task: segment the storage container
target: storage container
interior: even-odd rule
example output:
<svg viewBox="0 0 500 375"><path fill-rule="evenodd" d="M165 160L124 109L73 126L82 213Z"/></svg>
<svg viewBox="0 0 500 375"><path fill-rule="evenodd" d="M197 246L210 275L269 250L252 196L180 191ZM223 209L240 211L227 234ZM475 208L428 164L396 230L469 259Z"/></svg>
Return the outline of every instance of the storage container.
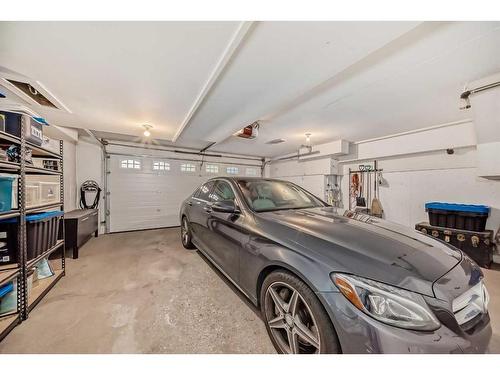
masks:
<svg viewBox="0 0 500 375"><path fill-rule="evenodd" d="M34 259L55 245L57 241L59 233L60 220L63 214L63 211L53 211L49 212L26 215L27 251L27 260ZM7 245L15 249L17 255L17 236L18 230L17 217L0 221L0 232L7 232Z"/></svg>
<svg viewBox="0 0 500 375"><path fill-rule="evenodd" d="M26 184L26 207L29 208L41 205L42 204L41 199L41 187L39 183L33 183L31 182Z"/></svg>
<svg viewBox="0 0 500 375"><path fill-rule="evenodd" d="M0 131L5 132L5 115L0 113Z"/></svg>
<svg viewBox="0 0 500 375"><path fill-rule="evenodd" d="M495 246L493 239L493 231L489 230L480 232L469 231L449 228L444 228L440 226L434 226L427 223L420 223L415 226L415 228L423 233L446 242L464 252L470 257L480 266L485 268L489 268L493 261L493 253Z"/></svg>
<svg viewBox="0 0 500 375"><path fill-rule="evenodd" d="M14 236L12 235L0 225L0 265L5 265L17 263L17 257L16 253L17 245L17 230Z"/></svg>
<svg viewBox="0 0 500 375"><path fill-rule="evenodd" d="M27 269L27 283L26 287L27 291L27 296L29 300L30 297L32 292L34 280L34 271L33 269L29 269L28 271Z"/></svg>
<svg viewBox="0 0 500 375"><path fill-rule="evenodd" d="M0 112L2 114L5 116L5 126L6 132L15 136L20 137L21 121L23 115L27 121L25 121L25 138L27 141L39 146L41 146L43 141L43 124L39 122L28 116L15 113L7 112Z"/></svg>
<svg viewBox="0 0 500 375"><path fill-rule="evenodd" d="M434 226L480 232L485 231L487 219L489 215L490 210L489 206L479 205L455 204L451 203L433 202L425 203L425 208L428 213L430 224Z"/></svg>
<svg viewBox="0 0 500 375"><path fill-rule="evenodd" d="M59 232L60 220L63 214L63 211L53 211L49 212L41 213L26 216L27 228L27 246L28 258L31 259L35 258L55 245L57 241Z"/></svg>
<svg viewBox="0 0 500 375"><path fill-rule="evenodd" d="M19 177L14 177L14 178L12 186L12 208L13 210L18 209L18 183Z"/></svg>
<svg viewBox="0 0 500 375"><path fill-rule="evenodd" d="M0 221L0 234L2 238L2 242L4 243L3 251L8 257L3 264L8 264L17 263L18 259L17 253L18 237L18 218L13 218Z"/></svg>
<svg viewBox="0 0 500 375"><path fill-rule="evenodd" d="M34 157L33 159L32 157L33 164L35 167L42 168L55 171L59 171L60 167L59 164L59 160L55 159L51 159L41 158Z"/></svg>
<svg viewBox="0 0 500 375"><path fill-rule="evenodd" d="M51 182L40 182L40 200L41 204L60 203L60 185L58 181L57 183Z"/></svg>
<svg viewBox="0 0 500 375"><path fill-rule="evenodd" d="M7 284L0 285L0 316L6 315L17 311L17 281L13 280Z"/></svg>
<svg viewBox="0 0 500 375"><path fill-rule="evenodd" d="M10 176L0 175L0 212L10 211L12 208L12 200L13 198L12 193L12 189L14 178Z"/></svg>

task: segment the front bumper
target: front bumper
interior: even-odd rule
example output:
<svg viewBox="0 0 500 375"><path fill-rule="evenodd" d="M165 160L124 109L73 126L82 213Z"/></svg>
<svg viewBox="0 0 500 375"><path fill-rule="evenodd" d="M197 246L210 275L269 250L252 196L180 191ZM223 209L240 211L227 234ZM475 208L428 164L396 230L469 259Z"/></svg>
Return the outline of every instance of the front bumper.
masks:
<svg viewBox="0 0 500 375"><path fill-rule="evenodd" d="M337 292L320 293L320 297L324 302L331 319L337 332L343 353L465 353L486 353L492 333L491 325L487 323L482 328L477 330L471 335L459 335L443 325L437 330L432 332L423 332L407 330L387 325L372 318L357 309L341 294Z"/></svg>

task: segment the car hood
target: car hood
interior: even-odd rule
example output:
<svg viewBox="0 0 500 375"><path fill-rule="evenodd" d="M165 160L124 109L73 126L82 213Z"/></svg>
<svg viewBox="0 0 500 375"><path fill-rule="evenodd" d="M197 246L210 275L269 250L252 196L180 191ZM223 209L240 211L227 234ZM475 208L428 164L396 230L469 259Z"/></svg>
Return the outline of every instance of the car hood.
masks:
<svg viewBox="0 0 500 375"><path fill-rule="evenodd" d="M348 211L343 215L339 215L334 207L319 207L318 208L276 211L257 214L259 220L270 238L319 262L323 262L334 272L347 272L424 294L430 296L434 296L432 284L458 264L462 258L461 252L443 242L432 238L410 228L377 218Z"/></svg>

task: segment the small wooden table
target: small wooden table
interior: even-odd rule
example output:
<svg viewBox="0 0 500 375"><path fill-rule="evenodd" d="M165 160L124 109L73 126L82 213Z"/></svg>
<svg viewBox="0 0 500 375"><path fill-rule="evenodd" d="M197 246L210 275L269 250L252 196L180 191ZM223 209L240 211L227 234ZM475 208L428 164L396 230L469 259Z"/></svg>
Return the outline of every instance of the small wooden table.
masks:
<svg viewBox="0 0 500 375"><path fill-rule="evenodd" d="M65 236L65 244L67 249L72 248L73 259L78 259L79 253L79 248L89 240L93 236L98 237L99 215L97 209L77 209L64 214Z"/></svg>

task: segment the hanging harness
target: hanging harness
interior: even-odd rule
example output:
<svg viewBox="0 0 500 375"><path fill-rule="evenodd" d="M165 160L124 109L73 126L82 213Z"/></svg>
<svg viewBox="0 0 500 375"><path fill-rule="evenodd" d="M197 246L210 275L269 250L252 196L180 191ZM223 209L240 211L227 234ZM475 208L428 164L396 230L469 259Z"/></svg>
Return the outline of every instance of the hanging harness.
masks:
<svg viewBox="0 0 500 375"><path fill-rule="evenodd" d="M85 209L94 209L98 208L101 191L102 191L96 181L92 180L87 180L81 185L80 192L80 208ZM96 193L93 203L89 206L86 201L86 193L88 192Z"/></svg>

